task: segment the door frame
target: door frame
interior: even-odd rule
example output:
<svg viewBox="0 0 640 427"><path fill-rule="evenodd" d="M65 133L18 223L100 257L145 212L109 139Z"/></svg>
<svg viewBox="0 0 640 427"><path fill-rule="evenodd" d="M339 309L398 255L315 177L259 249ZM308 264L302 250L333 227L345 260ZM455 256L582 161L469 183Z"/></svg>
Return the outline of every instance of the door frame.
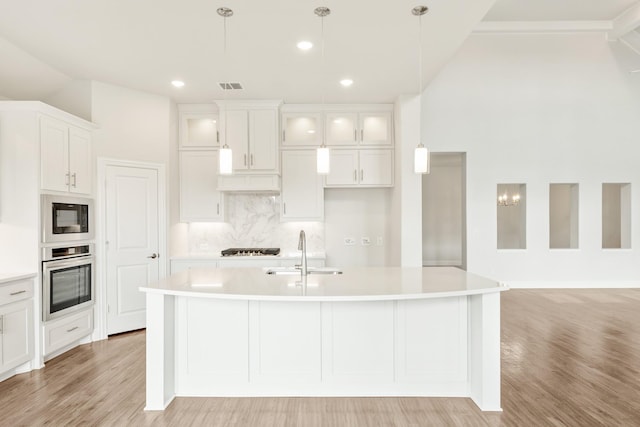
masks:
<svg viewBox="0 0 640 427"><path fill-rule="evenodd" d="M95 214L96 234L95 254L96 264L96 301L94 309L94 331L92 337L93 341L108 339L107 326L107 280L106 219L106 184L107 168L112 167L126 167L156 170L158 178L158 248L161 255L158 260L159 274L159 279L166 277L168 255L167 238L167 208L166 185L166 169L164 164L108 158L97 158L98 174L97 184Z"/></svg>

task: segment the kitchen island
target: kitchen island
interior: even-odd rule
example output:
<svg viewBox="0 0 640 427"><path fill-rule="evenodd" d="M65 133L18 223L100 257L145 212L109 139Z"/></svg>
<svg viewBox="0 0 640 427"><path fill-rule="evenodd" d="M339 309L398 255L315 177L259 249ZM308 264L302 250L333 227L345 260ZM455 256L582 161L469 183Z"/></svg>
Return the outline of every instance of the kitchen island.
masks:
<svg viewBox="0 0 640 427"><path fill-rule="evenodd" d="M191 269L142 288L147 300L147 410L164 410L175 396L431 396L470 397L484 411L500 411L500 292L507 289L496 282L455 268L442 267L422 268L381 267L377 268L344 268L342 274L267 274L264 268Z"/></svg>

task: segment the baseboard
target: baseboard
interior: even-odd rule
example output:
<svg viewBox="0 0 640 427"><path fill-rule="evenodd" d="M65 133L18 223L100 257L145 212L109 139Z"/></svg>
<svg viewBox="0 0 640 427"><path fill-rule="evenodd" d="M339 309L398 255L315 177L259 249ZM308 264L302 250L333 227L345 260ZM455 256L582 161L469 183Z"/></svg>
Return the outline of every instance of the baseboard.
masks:
<svg viewBox="0 0 640 427"><path fill-rule="evenodd" d="M640 281L504 281L503 284L512 289L605 289L628 288L640 288Z"/></svg>

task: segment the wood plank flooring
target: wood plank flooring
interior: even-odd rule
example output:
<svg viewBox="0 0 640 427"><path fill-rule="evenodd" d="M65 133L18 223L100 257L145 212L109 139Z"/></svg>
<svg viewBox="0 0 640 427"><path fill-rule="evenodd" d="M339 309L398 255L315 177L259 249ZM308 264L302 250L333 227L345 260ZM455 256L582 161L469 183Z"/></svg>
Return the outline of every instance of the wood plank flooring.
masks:
<svg viewBox="0 0 640 427"><path fill-rule="evenodd" d="M165 412L144 412L145 390L145 333L140 331L112 337L108 340L79 347L47 363L45 369L16 376L0 384L0 426L190 426L540 426L640 426L640 289L620 290L512 290L502 295L502 413L482 413L470 399L428 398L177 398Z"/></svg>

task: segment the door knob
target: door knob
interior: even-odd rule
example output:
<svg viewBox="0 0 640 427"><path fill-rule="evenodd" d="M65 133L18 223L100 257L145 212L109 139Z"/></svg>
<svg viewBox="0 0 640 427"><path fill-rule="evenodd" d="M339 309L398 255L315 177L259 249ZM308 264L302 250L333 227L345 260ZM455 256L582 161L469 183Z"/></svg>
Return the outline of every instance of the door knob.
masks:
<svg viewBox="0 0 640 427"><path fill-rule="evenodd" d="M147 257L148 258L153 259L157 259L155 258L159 257L159 255L155 253L153 253L153 254Z"/></svg>

